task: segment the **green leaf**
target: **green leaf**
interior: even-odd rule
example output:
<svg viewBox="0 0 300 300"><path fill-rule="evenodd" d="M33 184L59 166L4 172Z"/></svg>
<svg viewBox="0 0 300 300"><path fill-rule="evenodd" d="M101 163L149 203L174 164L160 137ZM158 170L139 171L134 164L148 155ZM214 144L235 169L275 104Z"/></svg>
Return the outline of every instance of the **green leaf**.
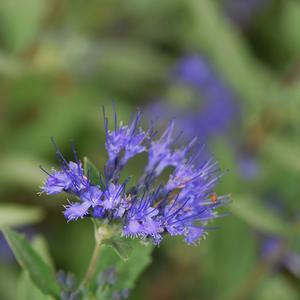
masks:
<svg viewBox="0 0 300 300"><path fill-rule="evenodd" d="M16 292L15 288L16 286L16 282L18 279L18 274L16 274L16 272L15 268L12 268L11 264L1 262L0 265L0 279L1 277L0 283L1 299L14 300L15 300L16 296ZM5 254L1 252L1 255Z"/></svg>
<svg viewBox="0 0 300 300"><path fill-rule="evenodd" d="M46 263L52 268L53 272L55 271L54 269L54 265L50 254L47 242L44 237L40 235L36 235L31 243L33 247Z"/></svg>
<svg viewBox="0 0 300 300"><path fill-rule="evenodd" d="M295 300L299 299L299 293L296 288L288 279L281 275L274 275L270 277L267 277L261 285L258 291L255 296L255 300L279 300L283 299L288 300Z"/></svg>
<svg viewBox="0 0 300 300"><path fill-rule="evenodd" d="M219 231L211 232L205 242L201 245L203 253L201 257L195 257L195 267L200 268L204 268L203 272L202 285L206 287L211 293L208 297L208 299L226 300L236 299L233 296L237 290L237 289L244 281L252 267L257 260L257 246L256 241L253 237L253 231L246 223L233 216L222 219L214 220L216 221L214 225L220 227ZM237 255L239 255L239 261L237 264ZM215 279L217 275L218 280Z"/></svg>
<svg viewBox="0 0 300 300"><path fill-rule="evenodd" d="M94 164L86 157L84 157L84 172L86 176L90 179L93 184L95 184L99 185L100 183L100 175L98 170Z"/></svg>
<svg viewBox="0 0 300 300"><path fill-rule="evenodd" d="M277 21L279 25L279 32L276 33L281 37L281 41L285 48L289 50L293 56L297 57L300 49L300 39L298 29L299 25L300 13L300 3L297 1L285 1L281 6Z"/></svg>
<svg viewBox="0 0 300 300"><path fill-rule="evenodd" d="M2 171L0 175L0 184L4 185L8 188L17 184L22 186L31 188L39 186L45 177L45 175L39 170L38 165L41 164L45 167L47 164L36 158L29 156L10 154L8 155L3 155L0 161L1 169Z"/></svg>
<svg viewBox="0 0 300 300"><path fill-rule="evenodd" d="M131 255L127 261L118 261L117 266L118 278L117 285L120 289L127 288L133 288L137 279L138 279L146 267L150 264L151 260L151 255L153 248L154 248L152 244L144 245L138 240L130 240L129 243L132 249Z"/></svg>
<svg viewBox="0 0 300 300"><path fill-rule="evenodd" d="M278 136L276 136L267 140L264 146L263 151L266 160L272 160L272 164L275 164L291 172L296 172L294 173L299 174L300 170L300 146L299 144Z"/></svg>
<svg viewBox="0 0 300 300"><path fill-rule="evenodd" d="M266 233L272 234L276 234L282 236L290 236L296 234L296 230L291 225L287 223L278 216L272 213L268 208L264 206L261 202L257 201L249 196L234 196L232 204L230 205L230 209L235 215L254 228Z"/></svg>
<svg viewBox="0 0 300 300"><path fill-rule="evenodd" d="M151 255L153 248L153 244L146 245L142 244L139 240L134 240L128 239L127 242L131 249L131 254L127 260L123 260L117 255L115 251L112 251L111 247L103 247L102 252L99 259L97 263L97 271L95 274L93 281L93 288L96 289L97 287L96 281L100 273L106 269L113 266L116 268L117 274L117 281L115 286L111 288L111 293L115 289L119 290L126 288L133 288L137 280L146 267L150 264L151 260Z"/></svg>
<svg viewBox="0 0 300 300"><path fill-rule="evenodd" d="M54 274L49 266L45 262L39 254L34 249L24 237L6 226L2 231L17 259L22 268L28 272L32 280L40 290L44 293L52 296L59 300L60 290Z"/></svg>
<svg viewBox="0 0 300 300"><path fill-rule="evenodd" d="M17 299L20 300L47 300L52 299L46 295L41 292L32 281L27 271L22 271L22 272L19 279L17 287Z"/></svg>
<svg viewBox="0 0 300 300"><path fill-rule="evenodd" d="M15 226L31 224L39 222L43 217L43 213L41 209L34 207L20 205L14 204L0 204L0 228L4 226Z"/></svg>
<svg viewBox="0 0 300 300"><path fill-rule="evenodd" d="M110 247L114 250L119 257L125 261L128 260L132 251L132 248L130 244L127 239L119 237L113 237L109 239L107 239L102 241L102 245Z"/></svg>
<svg viewBox="0 0 300 300"><path fill-rule="evenodd" d="M39 27L42 21L46 6L44 0L26 0L26 4L22 1L18 0L1 0L0 5L1 32L4 38L5 42L9 47L10 49L17 50L27 46L31 42L33 41L39 30Z"/></svg>
<svg viewBox="0 0 300 300"><path fill-rule="evenodd" d="M19 279L17 287L17 295L19 300L49 300L52 299L48 296L42 293L33 282L30 277L27 271L23 270ZM33 243L31 243L33 247L43 258L49 265L52 265L52 261L50 257L46 241L45 240L42 236L36 236L32 242Z"/></svg>

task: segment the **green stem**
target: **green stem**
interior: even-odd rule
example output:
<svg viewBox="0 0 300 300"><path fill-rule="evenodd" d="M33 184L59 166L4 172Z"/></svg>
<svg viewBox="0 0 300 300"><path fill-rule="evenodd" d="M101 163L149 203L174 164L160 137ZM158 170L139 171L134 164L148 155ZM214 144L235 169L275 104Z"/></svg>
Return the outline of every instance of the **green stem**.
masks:
<svg viewBox="0 0 300 300"><path fill-rule="evenodd" d="M101 245L96 242L92 256L86 273L84 277L83 282L84 285L88 285L94 274L96 268L97 262L98 259L101 251Z"/></svg>

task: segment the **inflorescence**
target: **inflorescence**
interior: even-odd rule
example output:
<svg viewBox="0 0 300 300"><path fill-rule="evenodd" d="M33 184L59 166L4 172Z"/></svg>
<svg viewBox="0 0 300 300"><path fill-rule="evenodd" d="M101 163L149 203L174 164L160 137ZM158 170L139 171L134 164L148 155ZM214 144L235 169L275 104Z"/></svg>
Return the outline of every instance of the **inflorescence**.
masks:
<svg viewBox="0 0 300 300"><path fill-rule="evenodd" d="M108 119L104 113L104 122L106 134L105 148L108 154L108 159L103 172L95 182L89 171L85 170L73 146L74 161L67 161L52 138L62 169L58 171L52 168L51 172L44 171L48 174L41 191L49 195L64 192L70 195L74 195L78 200L65 206L64 216L69 222L84 217L91 217L101 220L107 224L119 224L122 236L152 240L154 244L159 244L166 233L172 236L183 235L188 244L195 243L205 236L207 231L214 227L208 227L207 223L212 219L222 216L216 212L217 208L228 203L228 196L216 196L214 189L221 175L217 162L212 157L206 158L203 149L194 138L187 146L176 147L177 138L174 134L174 121L171 121L167 128L158 139L155 138L157 134L152 125L146 132L140 127L141 113L137 113L132 122L128 125L118 124L116 112L114 116L114 130L109 129ZM129 160L141 153L147 153L148 160L143 174L136 184L127 187L130 180L121 181L121 172ZM166 182L162 183L164 173L171 170Z"/></svg>

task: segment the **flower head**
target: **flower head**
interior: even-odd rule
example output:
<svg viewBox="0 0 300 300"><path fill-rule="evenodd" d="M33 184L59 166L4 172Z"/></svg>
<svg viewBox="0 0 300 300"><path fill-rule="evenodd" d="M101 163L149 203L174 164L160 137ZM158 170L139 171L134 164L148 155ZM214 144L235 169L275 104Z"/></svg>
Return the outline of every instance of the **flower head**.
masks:
<svg viewBox="0 0 300 300"><path fill-rule="evenodd" d="M119 158L121 165L125 165L129 159L140 153L146 151L145 145L143 144L146 139L148 135L148 132L144 132L142 128L138 127L140 122L141 117L141 113L139 111L133 120L130 125L123 125L122 121L118 126L116 111L114 114L114 130L109 130L108 125L108 119L105 114L105 112L103 109L104 115L104 122L106 134L106 141L105 145L110 161L114 161ZM124 152L122 156L123 150Z"/></svg>
<svg viewBox="0 0 300 300"><path fill-rule="evenodd" d="M220 177L220 171L216 162L212 157L206 158L195 139L185 146L176 149L177 136L174 137L174 122L173 120L159 138L155 140L152 127L146 131L138 127L141 117L140 111L130 124L117 126L117 118L115 113L115 130L108 130L108 120L105 115L106 141L106 149L109 157L104 169L104 175L100 177L100 184L92 181L89 175L85 173L74 149L75 162L67 162L54 142L57 154L61 163L61 171L52 170L49 174L41 191L50 194L64 192L77 198L77 202L71 202L65 206L64 215L69 222L84 217L93 217L101 220L107 224L117 224L120 232L123 236L133 238L150 239L156 244L160 243L164 235L183 235L187 244L193 244L206 235L207 230L211 228L206 224L211 220L220 216L215 210L228 202L228 197L220 196L212 201L210 197ZM128 160L142 152L148 153L148 162L145 167L144 175L134 184L127 188L128 179L120 183L121 172ZM159 182L159 176L167 167L171 167L169 177L165 183Z"/></svg>

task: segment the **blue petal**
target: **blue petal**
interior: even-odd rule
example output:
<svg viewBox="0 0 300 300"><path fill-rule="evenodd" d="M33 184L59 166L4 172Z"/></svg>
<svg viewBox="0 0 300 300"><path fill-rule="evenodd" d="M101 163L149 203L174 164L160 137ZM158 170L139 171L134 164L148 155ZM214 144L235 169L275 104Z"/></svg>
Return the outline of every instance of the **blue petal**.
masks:
<svg viewBox="0 0 300 300"><path fill-rule="evenodd" d="M64 207L66 208L64 214L65 218L69 221L76 220L79 218L82 218L87 214L89 209L91 205L91 203L87 201L86 201L82 203L72 203Z"/></svg>

